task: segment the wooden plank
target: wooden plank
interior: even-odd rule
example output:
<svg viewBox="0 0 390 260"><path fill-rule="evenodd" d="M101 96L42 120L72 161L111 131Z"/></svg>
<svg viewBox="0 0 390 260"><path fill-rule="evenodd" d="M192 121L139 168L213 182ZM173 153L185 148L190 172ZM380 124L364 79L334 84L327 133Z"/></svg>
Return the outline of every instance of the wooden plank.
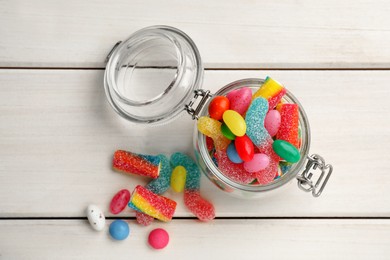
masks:
<svg viewBox="0 0 390 260"><path fill-rule="evenodd" d="M194 123L188 116L184 116L170 124L158 127L148 127L133 125L118 117L106 102L103 87L103 71L75 70L0 70L0 148L0 217L59 216L85 216L84 210L89 203L97 203L107 214L110 198L121 188L133 189L136 184L144 184L147 180L118 173L111 171L110 163L113 152L119 148L144 153L171 153L177 151L193 153L192 139ZM390 166L387 162L390 158L387 146L390 142L390 118L385 111L390 111L388 84L390 80L390 71L207 71L205 75L204 88L214 91L232 81L242 78L271 76L282 82L299 98L306 110L311 124L312 138L311 152L323 155L334 167L334 173L322 197L315 199L297 189L296 182L291 182L281 191L259 200L241 200L231 197L220 191L202 175L202 194L215 203L217 216L390 216L390 197L385 195L390 183ZM179 204L176 216L192 216L183 206L181 196L168 191L167 196L176 199ZM133 216L129 209L124 215Z"/></svg>
<svg viewBox="0 0 390 260"><path fill-rule="evenodd" d="M390 2L385 0L314 1L304 0L291 2L286 0L275 3L263 0L254 1L246 0L241 2L221 0L211 2L206 0L194 2L175 0L161 2L153 0L139 1L120 0L114 3L100 0L79 1L71 0L62 3L45 0L30 2L17 0L0 2L0 66L7 67L29 66L38 67L103 67L106 55L115 43L128 37L132 33L144 27L159 24L170 25L181 29L191 36L200 49L206 67L237 68L390 68L390 51L388 47L390 43L389 19Z"/></svg>
<svg viewBox="0 0 390 260"><path fill-rule="evenodd" d="M118 242L111 239L108 234L108 223L106 229L99 233L92 230L86 220L1 220L0 228L0 259L83 259L87 258L100 259L130 259L143 259L155 257L162 259L198 259L202 258L213 259L260 259L314 259L376 259L386 259L390 258L389 237L390 227L389 220L217 220L210 223L201 223L191 220L175 220L169 224L157 224L145 228L134 224L134 220L129 223L131 231L130 235L126 240ZM170 236L170 243L165 249L158 251L151 249L147 243L147 238L150 231L158 226L167 230Z"/></svg>

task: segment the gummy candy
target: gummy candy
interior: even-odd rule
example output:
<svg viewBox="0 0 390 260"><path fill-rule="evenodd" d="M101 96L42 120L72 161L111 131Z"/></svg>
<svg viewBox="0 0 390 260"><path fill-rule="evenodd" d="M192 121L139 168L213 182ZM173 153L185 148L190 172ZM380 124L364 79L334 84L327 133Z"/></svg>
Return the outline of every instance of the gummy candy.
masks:
<svg viewBox="0 0 390 260"><path fill-rule="evenodd" d="M161 160L159 156L146 155L138 154L121 150L117 150L114 154L113 161L113 168L118 171L135 174L152 178L156 178L159 176L160 168L160 160Z"/></svg>
<svg viewBox="0 0 390 260"><path fill-rule="evenodd" d="M239 113L239 114L243 116L248 108L252 100L252 91L249 87L244 87L239 89L231 91L227 95L228 100L229 98L230 104L230 109L235 111Z"/></svg>
<svg viewBox="0 0 390 260"><path fill-rule="evenodd" d="M296 147L298 148L299 146L298 130L299 118L299 109L297 104L282 104L277 107L277 108L280 112L281 118L281 122L280 127L276 135L276 139L284 140L292 144Z"/></svg>
<svg viewBox="0 0 390 260"><path fill-rule="evenodd" d="M154 193L159 194L161 194L168 190L170 185L170 181L172 169L168 158L164 155L161 154L157 156L159 157L161 162L161 166L160 173L158 178L149 182L146 186L146 188Z"/></svg>
<svg viewBox="0 0 390 260"><path fill-rule="evenodd" d="M241 164L237 164L230 161L225 151L216 151L216 156L218 164L219 169L223 172L225 176L238 183L245 184L251 183L254 179L255 178L253 174L246 171L242 163Z"/></svg>
<svg viewBox="0 0 390 260"><path fill-rule="evenodd" d="M233 134L239 137L245 135L246 129L246 125L245 121L241 115L235 111L233 110L228 110L224 112L223 116L223 120L224 122Z"/></svg>
<svg viewBox="0 0 390 260"><path fill-rule="evenodd" d="M172 154L171 159L171 163L173 167L182 166L186 169L186 173L187 173L185 186L184 197L184 202L186 206L199 220L203 221L207 221L211 220L215 218L215 212L213 204L201 197L199 189L200 189L200 172L198 167L194 161L190 157L185 154L179 152Z"/></svg>
<svg viewBox="0 0 390 260"><path fill-rule="evenodd" d="M223 135L221 131L221 125L222 123L214 119L205 116L198 118L198 122L197 126L199 131L205 135L212 138L213 139L216 150L223 150L227 148L231 141L224 136Z"/></svg>
<svg viewBox="0 0 390 260"><path fill-rule="evenodd" d="M136 219L137 223L142 224L140 225L146 226L150 225L154 220L154 218L153 217L141 212L137 211L136 212Z"/></svg>
<svg viewBox="0 0 390 260"><path fill-rule="evenodd" d="M137 185L129 202L128 206L133 209L141 212L165 222L170 221L172 218L176 208L177 203L171 199L155 194L147 189L139 185Z"/></svg>
<svg viewBox="0 0 390 260"><path fill-rule="evenodd" d="M269 106L268 106L270 110L276 107L276 106L282 98L286 92L286 89L279 83L271 78L267 76L262 86L253 94L252 99L253 100L259 97L262 97L268 100Z"/></svg>

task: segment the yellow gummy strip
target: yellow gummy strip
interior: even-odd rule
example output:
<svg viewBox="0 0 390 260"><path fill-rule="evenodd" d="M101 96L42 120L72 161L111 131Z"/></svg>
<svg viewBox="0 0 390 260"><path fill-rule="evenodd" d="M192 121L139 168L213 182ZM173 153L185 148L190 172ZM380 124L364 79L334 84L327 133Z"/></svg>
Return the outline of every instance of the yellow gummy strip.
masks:
<svg viewBox="0 0 390 260"><path fill-rule="evenodd" d="M252 97L252 100L259 97L262 97L268 100L269 99L274 96L281 91L284 87L279 83L271 78L268 77L264 83Z"/></svg>
<svg viewBox="0 0 390 260"><path fill-rule="evenodd" d="M136 193L137 194L134 194L131 202L139 209L146 214L165 222L169 220L169 219L156 209L146 200L140 195Z"/></svg>

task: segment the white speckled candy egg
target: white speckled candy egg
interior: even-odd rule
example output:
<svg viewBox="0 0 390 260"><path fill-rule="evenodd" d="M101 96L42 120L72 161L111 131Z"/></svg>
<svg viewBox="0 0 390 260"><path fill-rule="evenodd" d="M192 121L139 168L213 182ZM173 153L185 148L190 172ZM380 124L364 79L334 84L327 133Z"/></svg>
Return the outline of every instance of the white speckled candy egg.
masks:
<svg viewBox="0 0 390 260"><path fill-rule="evenodd" d="M93 229L100 231L104 229L105 225L105 217L102 211L95 205L89 205L87 209L87 217Z"/></svg>

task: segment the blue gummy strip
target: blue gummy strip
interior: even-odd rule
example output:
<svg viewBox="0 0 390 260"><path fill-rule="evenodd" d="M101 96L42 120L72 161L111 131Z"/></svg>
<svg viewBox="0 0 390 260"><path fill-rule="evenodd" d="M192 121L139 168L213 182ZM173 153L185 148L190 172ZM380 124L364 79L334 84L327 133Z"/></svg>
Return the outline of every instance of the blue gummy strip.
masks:
<svg viewBox="0 0 390 260"><path fill-rule="evenodd" d="M161 154L157 156L160 158L161 163L161 167L160 171L159 176L158 178L149 182L146 186L146 188L156 194L161 194L168 190L170 186L170 182L172 170L169 160L165 155Z"/></svg>

